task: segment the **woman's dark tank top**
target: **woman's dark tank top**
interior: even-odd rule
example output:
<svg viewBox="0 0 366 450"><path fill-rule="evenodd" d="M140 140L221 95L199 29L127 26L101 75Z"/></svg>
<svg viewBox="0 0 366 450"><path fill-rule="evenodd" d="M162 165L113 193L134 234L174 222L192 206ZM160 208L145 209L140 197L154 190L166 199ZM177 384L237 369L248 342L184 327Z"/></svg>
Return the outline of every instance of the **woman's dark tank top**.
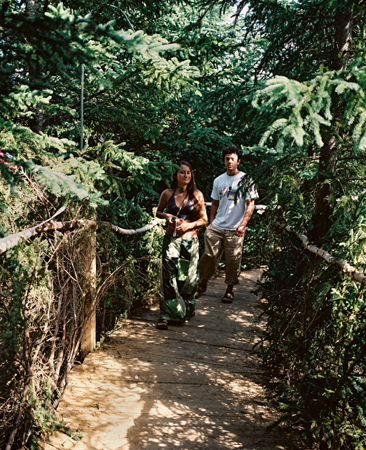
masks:
<svg viewBox="0 0 366 450"><path fill-rule="evenodd" d="M171 214L180 218L184 220L192 220L194 209L194 205L192 200L188 198L188 202L186 197L183 201L183 206L180 211L175 201L175 197L174 192L173 194L169 199L167 203L166 208L167 213ZM179 210L179 216L178 214L177 216L178 212Z"/></svg>

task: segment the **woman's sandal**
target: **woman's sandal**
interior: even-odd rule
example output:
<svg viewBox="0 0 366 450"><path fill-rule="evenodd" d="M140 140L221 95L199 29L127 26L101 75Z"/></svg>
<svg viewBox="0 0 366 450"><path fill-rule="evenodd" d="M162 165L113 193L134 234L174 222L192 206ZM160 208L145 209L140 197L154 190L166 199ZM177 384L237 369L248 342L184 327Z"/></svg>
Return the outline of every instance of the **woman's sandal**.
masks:
<svg viewBox="0 0 366 450"><path fill-rule="evenodd" d="M166 319L159 318L159 320L156 327L158 328L156 329L164 330L168 330L168 320Z"/></svg>
<svg viewBox="0 0 366 450"><path fill-rule="evenodd" d="M199 284L197 290L196 294L195 295L195 299L197 299L206 292L207 288L207 285L203 286L205 285Z"/></svg>
<svg viewBox="0 0 366 450"><path fill-rule="evenodd" d="M228 292L226 291L224 296L221 301L223 302L221 303L232 303L234 299L234 292Z"/></svg>

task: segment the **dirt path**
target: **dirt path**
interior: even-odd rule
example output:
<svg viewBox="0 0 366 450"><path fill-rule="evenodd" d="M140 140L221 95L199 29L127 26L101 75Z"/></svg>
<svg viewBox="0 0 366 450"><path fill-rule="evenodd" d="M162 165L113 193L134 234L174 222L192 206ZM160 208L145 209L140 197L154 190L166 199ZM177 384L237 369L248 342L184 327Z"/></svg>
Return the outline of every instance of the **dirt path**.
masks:
<svg viewBox="0 0 366 450"><path fill-rule="evenodd" d="M82 430L84 437L80 442L73 441L65 435L60 434L52 439L52 444L44 446L46 450L63 449L86 450L168 450L172 449L217 450L235 449L258 450L297 449L296 445L290 443L288 436L280 430L267 431L266 427L277 419L278 415L268 404L265 398L264 386L266 382L253 345L260 341L261 330L259 301L251 291L261 271L247 271L241 275L241 284L236 290L234 303L229 305L222 304L221 300L225 287L222 277L212 280L207 293L198 300L196 316L188 323L181 326L170 326L168 331L158 331L155 326L158 316L158 309L147 311L123 323L123 328L113 334L109 342L104 344L101 350L90 353L82 366L76 366L72 371L67 391L58 411L65 423L76 429Z"/></svg>

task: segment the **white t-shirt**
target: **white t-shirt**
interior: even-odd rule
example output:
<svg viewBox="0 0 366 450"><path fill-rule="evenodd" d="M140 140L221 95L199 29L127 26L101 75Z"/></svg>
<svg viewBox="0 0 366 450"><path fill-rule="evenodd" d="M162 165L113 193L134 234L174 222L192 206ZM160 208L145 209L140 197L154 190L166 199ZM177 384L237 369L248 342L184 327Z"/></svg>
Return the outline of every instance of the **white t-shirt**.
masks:
<svg viewBox="0 0 366 450"><path fill-rule="evenodd" d="M217 227L226 230L236 230L242 221L246 210L246 200L250 199L252 200L258 198L258 194L252 178L248 178L248 189L244 200L241 192L239 192L235 203L235 194L238 188L239 183L246 174L240 171L237 175L230 176L225 173L221 175L214 180L212 193L211 194L212 199L220 201L216 216L212 224Z"/></svg>

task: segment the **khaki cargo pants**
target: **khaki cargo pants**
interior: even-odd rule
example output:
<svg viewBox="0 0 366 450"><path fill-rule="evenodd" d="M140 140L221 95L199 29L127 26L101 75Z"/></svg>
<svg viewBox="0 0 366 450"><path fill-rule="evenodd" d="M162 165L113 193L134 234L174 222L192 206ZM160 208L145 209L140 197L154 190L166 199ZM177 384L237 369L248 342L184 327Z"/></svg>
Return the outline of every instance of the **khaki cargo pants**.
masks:
<svg viewBox="0 0 366 450"><path fill-rule="evenodd" d="M199 262L199 268L200 278L209 279L214 275L216 269L223 250L225 250L225 258L226 274L225 283L228 285L235 285L239 284L239 279L244 236L240 237L236 236L234 231L223 230L223 229L216 227L211 224L207 229L204 236L205 249L204 253Z"/></svg>

